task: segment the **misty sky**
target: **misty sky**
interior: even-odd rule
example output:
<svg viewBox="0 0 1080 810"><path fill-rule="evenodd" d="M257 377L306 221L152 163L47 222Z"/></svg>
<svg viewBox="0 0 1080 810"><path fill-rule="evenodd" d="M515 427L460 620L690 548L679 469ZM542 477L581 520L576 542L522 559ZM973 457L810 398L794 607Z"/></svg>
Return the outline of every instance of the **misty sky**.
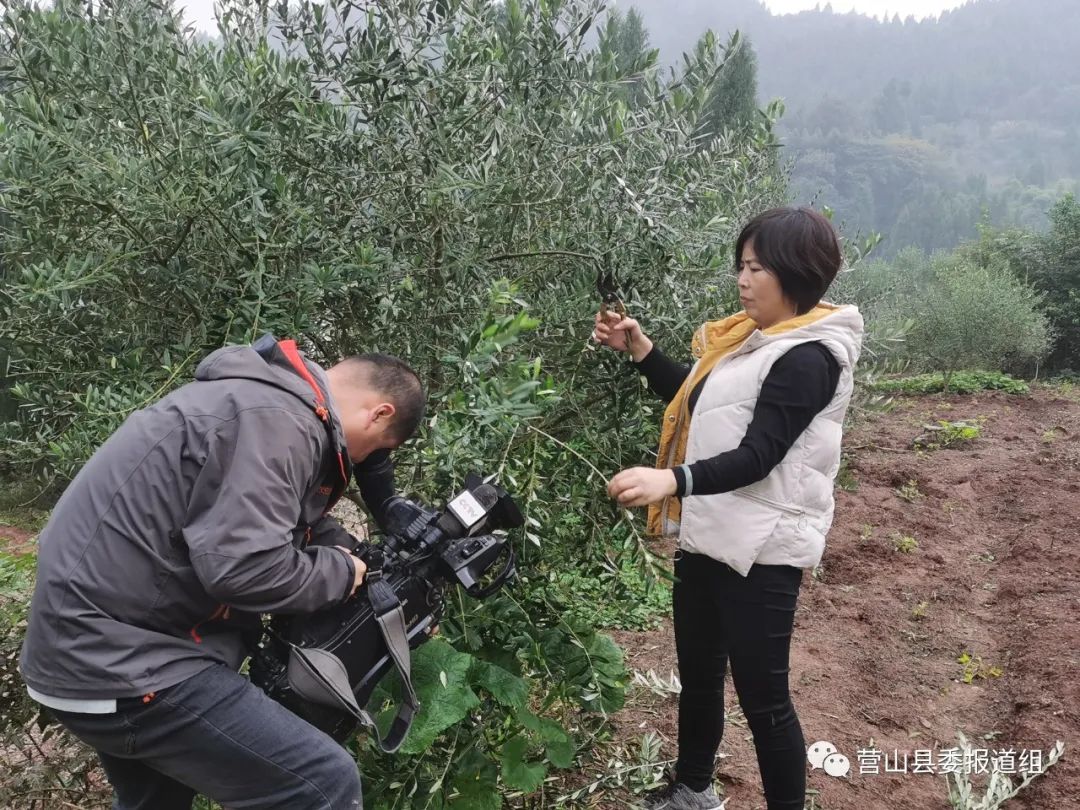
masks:
<svg viewBox="0 0 1080 810"><path fill-rule="evenodd" d="M965 0L832 0L831 5L835 12L846 12L852 10L879 17L886 15L890 18L897 12L902 19L911 14L917 18L939 14L943 11L962 5ZM824 7L826 3L819 0L764 0L766 6L775 14L782 14L811 9L818 5ZM677 7L679 2L675 1L672 5Z"/></svg>
<svg viewBox="0 0 1080 810"><path fill-rule="evenodd" d="M833 11L840 12L854 10L879 17L887 13L890 18L897 12L903 19L912 14L917 18L939 14L943 11L960 5L966 0L832 0ZM185 19L194 23L198 29L211 32L216 31L213 12L214 0L179 0L178 6L185 9ZM826 3L819 0L764 0L766 6L776 14L790 13L813 8L819 4L824 7ZM665 7L674 13L679 10L680 0L670 0ZM621 4L616 0L613 5L631 5L630 0Z"/></svg>

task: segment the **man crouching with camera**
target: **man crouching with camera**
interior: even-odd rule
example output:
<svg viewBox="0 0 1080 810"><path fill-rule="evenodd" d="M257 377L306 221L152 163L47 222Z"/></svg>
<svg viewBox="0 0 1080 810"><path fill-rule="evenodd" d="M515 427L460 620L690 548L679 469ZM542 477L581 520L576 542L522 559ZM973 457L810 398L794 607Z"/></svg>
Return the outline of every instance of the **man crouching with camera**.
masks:
<svg viewBox="0 0 1080 810"><path fill-rule="evenodd" d="M350 553L351 537L325 514L346 488L354 467L365 503L376 509L394 492L389 452L411 436L423 416L425 393L417 375L399 359L376 353L349 358L325 371L298 352L295 343L265 337L252 346L223 347L199 364L194 381L132 415L92 457L63 493L39 539L38 575L19 667L30 694L76 736L96 749L116 795L115 810L189 810L197 792L229 808L327 810L362 807L360 778L353 758L331 738L268 697L236 671L261 630L260 614L308 614L350 599L364 579L365 563ZM324 542L328 532L341 534L340 544Z"/></svg>

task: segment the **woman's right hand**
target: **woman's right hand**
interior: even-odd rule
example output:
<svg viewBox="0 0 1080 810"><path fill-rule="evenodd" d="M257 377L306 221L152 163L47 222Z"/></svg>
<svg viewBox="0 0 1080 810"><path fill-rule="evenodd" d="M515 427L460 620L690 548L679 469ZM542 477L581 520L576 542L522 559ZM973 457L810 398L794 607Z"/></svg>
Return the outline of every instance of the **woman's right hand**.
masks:
<svg viewBox="0 0 1080 810"><path fill-rule="evenodd" d="M639 362L647 356L653 347L652 341L645 335L636 319L619 315L614 312L607 312L605 316L598 312L595 318L593 338L597 343L607 346L617 351L629 352L634 362Z"/></svg>

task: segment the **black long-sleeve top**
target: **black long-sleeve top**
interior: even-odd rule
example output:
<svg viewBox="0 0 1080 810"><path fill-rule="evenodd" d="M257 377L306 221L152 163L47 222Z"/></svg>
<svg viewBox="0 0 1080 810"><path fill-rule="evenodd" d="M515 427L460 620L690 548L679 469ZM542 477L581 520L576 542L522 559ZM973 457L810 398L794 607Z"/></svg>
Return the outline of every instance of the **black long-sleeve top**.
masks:
<svg viewBox="0 0 1080 810"><path fill-rule="evenodd" d="M764 479L781 460L813 419L832 399L839 381L840 367L832 353L820 342L813 341L800 344L787 351L776 361L764 379L751 421L738 447L689 465L692 480L691 495L713 494L730 491ZM667 402L671 401L689 374L692 367L673 361L655 346L647 356L633 366L647 378L650 389ZM686 476L680 466L673 469L677 484L676 496L686 495ZM705 382L705 377L690 392L688 406L691 417Z"/></svg>
<svg viewBox="0 0 1080 810"><path fill-rule="evenodd" d="M361 497L379 528L386 531L385 507L388 500L395 494L394 471L395 466L388 449L381 449L373 452L364 460L353 465L353 477L359 489Z"/></svg>

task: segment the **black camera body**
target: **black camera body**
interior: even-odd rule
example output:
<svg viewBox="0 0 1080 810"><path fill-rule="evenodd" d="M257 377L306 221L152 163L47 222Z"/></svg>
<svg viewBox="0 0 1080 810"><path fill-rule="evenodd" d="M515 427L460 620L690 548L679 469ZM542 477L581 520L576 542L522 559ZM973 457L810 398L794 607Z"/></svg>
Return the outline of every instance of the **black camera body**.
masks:
<svg viewBox="0 0 1080 810"><path fill-rule="evenodd" d="M523 526L523 517L510 495L494 484L470 474L463 490L440 512L395 495L384 506L386 533L382 542L369 545L356 541L353 551L369 565L364 583L354 597L332 608L309 615L273 618L251 661L250 679L270 696L341 743L360 723L372 729L382 749L392 751L401 745L418 705L410 683L409 651L426 641L442 616L447 586L458 584L474 598L484 598L502 587L515 573L515 555L505 536L490 533ZM364 708L376 684L394 666L401 674L406 695L393 728L384 742Z"/></svg>

